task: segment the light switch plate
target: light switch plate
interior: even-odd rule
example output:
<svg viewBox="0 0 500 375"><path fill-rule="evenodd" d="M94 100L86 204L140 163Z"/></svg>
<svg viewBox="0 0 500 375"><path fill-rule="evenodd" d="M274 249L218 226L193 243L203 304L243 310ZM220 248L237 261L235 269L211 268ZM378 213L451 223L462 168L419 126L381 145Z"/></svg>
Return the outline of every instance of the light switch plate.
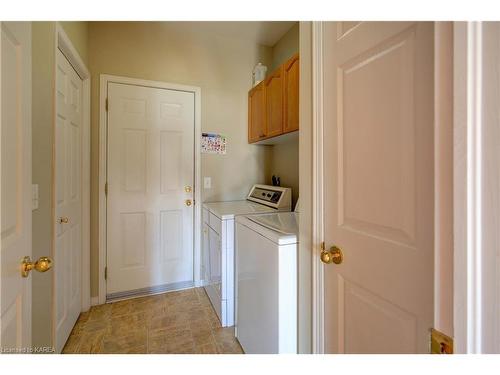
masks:
<svg viewBox="0 0 500 375"><path fill-rule="evenodd" d="M39 185L37 184L32 184L32 210L34 210L38 209L39 203Z"/></svg>
<svg viewBox="0 0 500 375"><path fill-rule="evenodd" d="M204 177L204 188L207 189L211 189L211 177Z"/></svg>

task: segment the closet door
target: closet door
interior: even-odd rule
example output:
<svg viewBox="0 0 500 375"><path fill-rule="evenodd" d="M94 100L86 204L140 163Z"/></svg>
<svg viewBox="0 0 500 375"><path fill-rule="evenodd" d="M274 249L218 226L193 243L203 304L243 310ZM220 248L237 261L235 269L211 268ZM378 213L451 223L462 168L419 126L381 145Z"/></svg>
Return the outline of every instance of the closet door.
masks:
<svg viewBox="0 0 500 375"><path fill-rule="evenodd" d="M82 289L81 280L82 220L82 141L83 107L82 80L61 51L57 49L56 85L57 89L56 108L55 171L55 212L56 216L55 231L55 306L55 328L56 352L60 352L69 336L82 310L81 297Z"/></svg>
<svg viewBox="0 0 500 375"><path fill-rule="evenodd" d="M324 243L327 250L337 254L337 263L329 262L327 251L323 252L324 268L324 329L326 353L429 353L429 329L433 326L434 213L434 30L432 22L363 22L356 24L327 22L323 24L323 117L324 121L323 146Z"/></svg>
<svg viewBox="0 0 500 375"><path fill-rule="evenodd" d="M31 91L32 87L31 76L31 22L0 22L1 41L0 46L1 115L0 148L1 193L0 276L0 347L4 353L24 353L31 347L32 303L32 284L33 276L21 277L21 259L32 256L32 233L31 190L32 176L31 141Z"/></svg>

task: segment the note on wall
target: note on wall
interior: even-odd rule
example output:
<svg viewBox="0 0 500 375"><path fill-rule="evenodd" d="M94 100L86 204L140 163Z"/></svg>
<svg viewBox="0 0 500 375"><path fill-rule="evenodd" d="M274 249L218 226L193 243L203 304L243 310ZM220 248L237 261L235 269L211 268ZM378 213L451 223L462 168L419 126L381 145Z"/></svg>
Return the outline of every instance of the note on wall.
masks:
<svg viewBox="0 0 500 375"><path fill-rule="evenodd" d="M220 134L208 133L202 133L201 146L201 152L209 154L219 154L223 155L226 154L226 150L227 140L226 136Z"/></svg>

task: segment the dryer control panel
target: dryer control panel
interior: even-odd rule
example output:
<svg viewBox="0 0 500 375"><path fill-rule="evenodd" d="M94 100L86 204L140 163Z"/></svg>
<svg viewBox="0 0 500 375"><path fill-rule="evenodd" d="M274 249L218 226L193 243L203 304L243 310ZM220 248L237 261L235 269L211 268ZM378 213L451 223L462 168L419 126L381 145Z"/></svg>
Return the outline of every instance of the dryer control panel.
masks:
<svg viewBox="0 0 500 375"><path fill-rule="evenodd" d="M286 188L277 186L261 185L257 184L252 187L247 197L247 200L263 204L278 209L287 208L291 208L291 188Z"/></svg>

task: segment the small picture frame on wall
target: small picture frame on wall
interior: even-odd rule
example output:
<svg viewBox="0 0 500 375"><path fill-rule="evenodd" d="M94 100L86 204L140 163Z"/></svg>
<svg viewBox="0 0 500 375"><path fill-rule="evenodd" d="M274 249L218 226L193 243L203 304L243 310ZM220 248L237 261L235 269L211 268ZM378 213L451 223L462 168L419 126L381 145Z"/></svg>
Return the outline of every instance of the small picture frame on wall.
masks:
<svg viewBox="0 0 500 375"><path fill-rule="evenodd" d="M225 155L227 151L227 137L224 135L213 133L202 133L201 144L201 153L210 154L214 154Z"/></svg>

